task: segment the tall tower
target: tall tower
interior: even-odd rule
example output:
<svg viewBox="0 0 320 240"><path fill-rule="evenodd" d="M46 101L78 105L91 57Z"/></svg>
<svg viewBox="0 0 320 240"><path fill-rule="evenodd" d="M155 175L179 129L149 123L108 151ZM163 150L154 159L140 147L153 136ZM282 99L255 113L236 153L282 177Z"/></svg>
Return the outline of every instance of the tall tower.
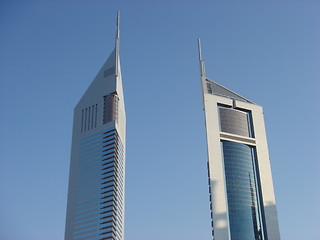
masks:
<svg viewBox="0 0 320 240"><path fill-rule="evenodd" d="M115 48L75 108L74 113L72 144L66 221L65 240L102 240L106 239L115 240L124 240L124 198L125 162L126 121L122 81L120 68L119 49L120 31L119 33L120 15L118 10L117 23L117 31L116 35Z"/></svg>
<svg viewBox="0 0 320 240"><path fill-rule="evenodd" d="M200 39L198 41L203 102L203 108L205 113L208 159L208 176L213 240L280 240L276 206L266 137L262 107L232 91L207 78L205 74L205 70L201 52Z"/></svg>

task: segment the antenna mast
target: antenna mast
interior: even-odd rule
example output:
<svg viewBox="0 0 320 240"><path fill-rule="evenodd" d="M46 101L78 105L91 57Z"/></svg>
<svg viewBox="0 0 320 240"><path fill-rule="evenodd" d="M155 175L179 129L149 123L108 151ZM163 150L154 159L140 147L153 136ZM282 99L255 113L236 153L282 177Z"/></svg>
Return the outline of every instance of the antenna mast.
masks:
<svg viewBox="0 0 320 240"><path fill-rule="evenodd" d="M198 50L199 54L200 68L200 72L202 77L206 76L205 75L205 69L204 62L202 58L201 42L199 37L198 39Z"/></svg>
<svg viewBox="0 0 320 240"><path fill-rule="evenodd" d="M120 39L120 10L118 10L117 13L117 24L116 41L115 51L116 57L116 64L115 75L118 76L119 74L119 55Z"/></svg>

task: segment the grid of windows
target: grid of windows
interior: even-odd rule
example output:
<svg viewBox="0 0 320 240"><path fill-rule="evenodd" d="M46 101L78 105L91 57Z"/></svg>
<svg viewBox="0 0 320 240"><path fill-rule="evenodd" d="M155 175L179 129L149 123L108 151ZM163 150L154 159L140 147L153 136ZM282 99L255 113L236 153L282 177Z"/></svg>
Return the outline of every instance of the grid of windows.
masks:
<svg viewBox="0 0 320 240"><path fill-rule="evenodd" d="M124 202L124 148L116 129L110 129L90 136L80 140L80 149L79 160L77 166L74 197L72 206L73 218L72 239L76 240L87 239L104 240L108 239L113 240L123 240Z"/></svg>
<svg viewBox="0 0 320 240"><path fill-rule="evenodd" d="M234 109L231 108L219 107L220 123L220 127L222 132L224 132L238 135L247 137L251 137L249 123L249 118L248 113Z"/></svg>
<svg viewBox="0 0 320 240"><path fill-rule="evenodd" d="M231 237L232 240L260 240L264 239L261 221L260 205L258 195L259 188L257 187L256 178L257 173L256 173L254 148L244 144L227 141L222 141L223 156L224 162L227 197L229 220L229 225Z"/></svg>
<svg viewBox="0 0 320 240"><path fill-rule="evenodd" d="M116 93L112 93L105 96L104 97L104 105L103 122L104 124L113 121L118 121L118 110L119 98L117 94Z"/></svg>

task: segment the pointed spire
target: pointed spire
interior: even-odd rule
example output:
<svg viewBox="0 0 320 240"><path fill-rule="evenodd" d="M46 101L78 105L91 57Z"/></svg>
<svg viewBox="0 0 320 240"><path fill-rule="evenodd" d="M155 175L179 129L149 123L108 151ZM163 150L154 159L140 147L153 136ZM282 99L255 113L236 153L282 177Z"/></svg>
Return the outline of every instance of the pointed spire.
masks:
<svg viewBox="0 0 320 240"><path fill-rule="evenodd" d="M116 60L116 64L115 75L118 76L119 74L119 56L120 34L120 10L118 10L117 13L117 24L116 41L115 46Z"/></svg>
<svg viewBox="0 0 320 240"><path fill-rule="evenodd" d="M198 39L198 48L199 56L200 66L200 70L201 76L205 76L205 69L204 62L202 58L201 42L199 37Z"/></svg>
<svg viewBox="0 0 320 240"><path fill-rule="evenodd" d="M117 13L117 33L116 38L117 40L120 39L120 10L118 10Z"/></svg>
<svg viewBox="0 0 320 240"><path fill-rule="evenodd" d="M198 38L198 51L199 55L200 69L200 79L201 83L202 97L202 105L204 111L205 109L204 98L204 94L205 88L206 90L205 83L206 79L205 74L204 62L202 58L201 43L200 38Z"/></svg>

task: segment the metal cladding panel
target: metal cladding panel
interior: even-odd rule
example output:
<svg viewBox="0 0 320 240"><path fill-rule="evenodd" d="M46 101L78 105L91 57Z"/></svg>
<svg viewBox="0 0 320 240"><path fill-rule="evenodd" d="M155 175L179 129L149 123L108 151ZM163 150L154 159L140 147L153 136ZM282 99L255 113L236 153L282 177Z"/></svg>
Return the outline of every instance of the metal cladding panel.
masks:
<svg viewBox="0 0 320 240"><path fill-rule="evenodd" d="M244 112L229 108L220 108L220 123L221 131L233 134L242 135L240 136L250 137L249 131L248 118L247 114Z"/></svg>

